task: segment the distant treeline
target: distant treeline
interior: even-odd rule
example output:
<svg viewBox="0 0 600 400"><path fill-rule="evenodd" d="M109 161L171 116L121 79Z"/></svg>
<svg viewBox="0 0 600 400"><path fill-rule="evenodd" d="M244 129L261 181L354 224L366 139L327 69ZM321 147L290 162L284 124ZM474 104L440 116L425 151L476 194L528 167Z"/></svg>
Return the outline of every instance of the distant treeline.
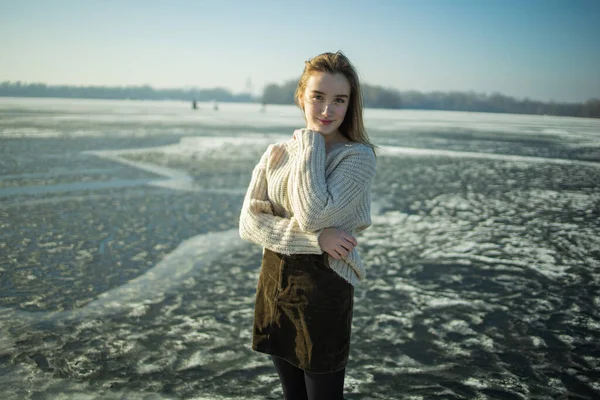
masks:
<svg viewBox="0 0 600 400"><path fill-rule="evenodd" d="M140 86L115 87L101 86L88 86L48 85L40 83L2 82L0 86L0 96L13 97L48 97L71 98L104 99L156 100L210 101L229 102L253 102L257 101L249 94L233 94L227 89L222 88L204 89L155 89L148 85Z"/></svg>
<svg viewBox="0 0 600 400"><path fill-rule="evenodd" d="M570 103L544 102L527 99L520 100L497 93L491 94L483 94L472 92L439 92L423 93L416 91L400 91L366 84L362 86L365 107L373 108L406 109L465 111L500 113L533 114L600 118L600 99L595 98L582 103ZM293 104L293 95L298 81L290 81L281 85L271 84L265 87L263 94L262 101L266 103L279 104Z"/></svg>
<svg viewBox="0 0 600 400"><path fill-rule="evenodd" d="M415 91L404 91L365 84L362 85L365 106L371 108L408 109L465 111L482 112L551 115L600 118L600 99L595 98L582 103L543 102L527 99L520 100L497 93L485 94L470 92L437 92L423 93ZM261 98L257 98L248 93L242 94L234 94L225 88L203 89L155 89L147 85L122 87L49 85L38 83L4 82L0 84L0 96L19 97L49 97L106 99L208 101L231 102L261 102L269 104L293 104L293 96L297 81L290 81L281 85L270 84L265 87Z"/></svg>

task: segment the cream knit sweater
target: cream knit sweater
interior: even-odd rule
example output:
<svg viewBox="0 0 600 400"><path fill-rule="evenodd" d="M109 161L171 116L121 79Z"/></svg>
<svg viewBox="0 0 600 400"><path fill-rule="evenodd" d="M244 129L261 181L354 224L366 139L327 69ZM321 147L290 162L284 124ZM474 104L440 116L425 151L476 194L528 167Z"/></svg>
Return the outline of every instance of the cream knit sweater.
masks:
<svg viewBox="0 0 600 400"><path fill-rule="evenodd" d="M335 227L344 230L353 235L366 229L371 224L370 209L370 194L371 182L376 172L376 161L373 150L364 144L354 142L345 144L326 153L325 141L323 135L306 128L296 132L296 139L270 145L254 169L249 187L244 200L240 216L239 231L241 238L282 254L323 254L318 242L319 235L324 228ZM334 271L353 285L365 277L365 269L356 248L344 258L337 260L329 255L329 264Z"/></svg>

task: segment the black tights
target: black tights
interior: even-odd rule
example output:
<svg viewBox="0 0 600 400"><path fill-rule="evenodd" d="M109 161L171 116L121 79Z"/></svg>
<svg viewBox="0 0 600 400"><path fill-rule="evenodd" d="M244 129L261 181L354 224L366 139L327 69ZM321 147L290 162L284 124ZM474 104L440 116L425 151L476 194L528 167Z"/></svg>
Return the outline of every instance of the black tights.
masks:
<svg viewBox="0 0 600 400"><path fill-rule="evenodd" d="M275 356L271 356L281 381L285 400L343 400L343 390L345 373L345 369L331 373L321 374L317 374L306 372L298 368L281 358Z"/></svg>

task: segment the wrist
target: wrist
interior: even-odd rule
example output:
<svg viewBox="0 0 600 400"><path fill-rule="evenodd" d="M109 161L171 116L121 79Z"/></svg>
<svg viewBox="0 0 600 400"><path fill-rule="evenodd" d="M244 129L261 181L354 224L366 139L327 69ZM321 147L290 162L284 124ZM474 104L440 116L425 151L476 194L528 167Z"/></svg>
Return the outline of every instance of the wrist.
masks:
<svg viewBox="0 0 600 400"><path fill-rule="evenodd" d="M315 231L316 235L317 242L321 250L323 251L323 247L321 239L322 239L321 236L324 231L324 229L317 231L316 232Z"/></svg>

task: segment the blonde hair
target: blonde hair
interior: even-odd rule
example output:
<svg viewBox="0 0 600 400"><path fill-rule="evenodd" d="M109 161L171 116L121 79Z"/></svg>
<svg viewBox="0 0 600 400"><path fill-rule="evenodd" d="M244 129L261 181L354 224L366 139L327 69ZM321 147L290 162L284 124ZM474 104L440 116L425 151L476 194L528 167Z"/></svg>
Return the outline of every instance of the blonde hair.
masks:
<svg viewBox="0 0 600 400"><path fill-rule="evenodd" d="M348 80L351 89L348 108L344 120L340 126L339 131L350 141L362 143L370 147L375 151L376 146L371 143L366 132L363 122L363 98L358 75L354 67L349 60L340 50L335 53L323 53L305 62L304 70L300 78L294 94L294 101L297 106L304 111L302 98L305 92L308 80L313 72L324 72L332 74L340 73Z"/></svg>

